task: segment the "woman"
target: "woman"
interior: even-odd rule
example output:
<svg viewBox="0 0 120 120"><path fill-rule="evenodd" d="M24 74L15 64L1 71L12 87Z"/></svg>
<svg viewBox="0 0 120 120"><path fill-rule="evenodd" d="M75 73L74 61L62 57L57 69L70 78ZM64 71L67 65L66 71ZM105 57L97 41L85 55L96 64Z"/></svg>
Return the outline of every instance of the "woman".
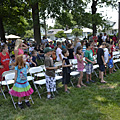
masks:
<svg viewBox="0 0 120 120"><path fill-rule="evenodd" d="M81 45L79 38L75 38L74 43L74 51L76 54L76 50L78 46L82 46Z"/></svg>
<svg viewBox="0 0 120 120"><path fill-rule="evenodd" d="M75 38L74 43L74 53L76 54L77 47L80 46L81 46L80 40L77 38ZM75 58L76 60L76 57Z"/></svg>
<svg viewBox="0 0 120 120"><path fill-rule="evenodd" d="M107 35L106 42L107 43L111 44L110 43L110 40L109 35Z"/></svg>
<svg viewBox="0 0 120 120"><path fill-rule="evenodd" d="M24 51L23 50L28 48L28 46L23 43L21 39L17 39L15 43L15 47L14 51L15 55L15 59L16 59L18 55L23 54L24 54Z"/></svg>
<svg viewBox="0 0 120 120"><path fill-rule="evenodd" d="M116 46L117 38L115 34L114 34L113 38L112 39L114 42Z"/></svg>

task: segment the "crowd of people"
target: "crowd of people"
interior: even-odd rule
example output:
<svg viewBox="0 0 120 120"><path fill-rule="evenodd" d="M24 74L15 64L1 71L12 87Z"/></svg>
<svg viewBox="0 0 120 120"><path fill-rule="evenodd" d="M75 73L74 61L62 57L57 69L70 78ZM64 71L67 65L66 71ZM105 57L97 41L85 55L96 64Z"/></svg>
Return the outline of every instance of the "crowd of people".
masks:
<svg viewBox="0 0 120 120"><path fill-rule="evenodd" d="M64 42L59 42L53 41L49 43L47 39L44 37L40 45L37 45L36 42L32 43L27 43L25 40L24 42L20 39L18 39L12 43L10 44L6 44L2 41L1 40L0 65L0 79L1 81L5 79L2 75L5 71L14 70L15 70L15 81L12 88L10 89L9 93L14 96L18 96L18 105L21 109L23 108L22 101L22 97L26 97L25 102L28 107L30 107L29 99L29 95L33 94L33 90L27 80L27 69L30 67L36 67L40 65L38 61L44 61L45 69L46 67L45 76L46 81L47 97L48 99L52 99L52 97L51 92L52 92L56 91L56 87L55 72L56 69L61 69L62 67L62 71L61 75L63 76L62 81L63 86L64 84L65 92L70 94L70 90L68 89L68 85L70 81L70 76L72 64L69 60L72 59L77 59L77 69L80 73L80 78L79 76L78 82L76 86L77 88L81 88L81 85L85 87L92 82L93 83L96 81L92 79L93 65L94 64L98 64L99 66L99 74L100 82L103 83L107 83L104 79L104 74L106 77L106 71L107 67L109 70L109 74L112 74L114 70L115 72L116 70L113 61L113 53L114 51L118 51L120 47L120 41L118 41L116 36L114 35L112 39L110 39L108 34L104 33L104 35L100 34L97 38L97 36L92 36L88 39L78 40L80 39L76 38L73 40L75 41L66 39L66 41ZM84 68L86 71L86 80L83 84L83 72ZM56 61L59 62L61 61L63 63L61 65L56 67L55 64ZM97 56L97 61L96 61L94 56ZM4 91L8 91L6 86Z"/></svg>

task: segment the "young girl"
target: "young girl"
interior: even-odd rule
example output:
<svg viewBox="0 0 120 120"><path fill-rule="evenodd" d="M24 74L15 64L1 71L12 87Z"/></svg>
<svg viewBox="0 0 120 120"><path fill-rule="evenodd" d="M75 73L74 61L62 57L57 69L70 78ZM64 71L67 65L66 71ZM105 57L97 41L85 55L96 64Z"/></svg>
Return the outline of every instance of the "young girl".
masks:
<svg viewBox="0 0 120 120"><path fill-rule="evenodd" d="M68 83L69 85L70 79L70 70L71 72L70 67L73 66L69 63L69 59L67 58L69 55L69 53L67 49L63 49L62 54L64 55L62 63L63 71L63 77L62 84L64 84L65 88L65 92L70 93L67 88Z"/></svg>
<svg viewBox="0 0 120 120"><path fill-rule="evenodd" d="M17 57L17 55L24 54L24 51L23 50L28 48L28 46L21 42L23 41L21 39L17 39L15 45L14 54L15 52L15 60Z"/></svg>
<svg viewBox="0 0 120 120"><path fill-rule="evenodd" d="M82 48L83 47L79 46L76 51L76 55L78 63L78 70L80 73L80 75L77 86L79 88L81 88L81 84L82 86L86 86L87 85L83 84L82 79L83 79L83 75L84 63L84 62L88 63L85 61L83 61L84 53L82 52Z"/></svg>
<svg viewBox="0 0 120 120"><path fill-rule="evenodd" d="M113 58L111 56L111 50L109 49L108 48L109 52L108 64L109 70L109 74L113 73L113 66L114 68L113 62Z"/></svg>
<svg viewBox="0 0 120 120"><path fill-rule="evenodd" d="M16 59L15 68L15 80L14 84L12 88L9 92L11 95L18 97L18 107L22 109L24 108L22 102L22 97L25 97L26 96L25 102L28 107L29 107L31 106L29 102L29 97L33 92L33 90L30 85L28 81L27 80L27 73L28 65L25 64L26 60L27 59L23 59L23 55L18 55Z"/></svg>

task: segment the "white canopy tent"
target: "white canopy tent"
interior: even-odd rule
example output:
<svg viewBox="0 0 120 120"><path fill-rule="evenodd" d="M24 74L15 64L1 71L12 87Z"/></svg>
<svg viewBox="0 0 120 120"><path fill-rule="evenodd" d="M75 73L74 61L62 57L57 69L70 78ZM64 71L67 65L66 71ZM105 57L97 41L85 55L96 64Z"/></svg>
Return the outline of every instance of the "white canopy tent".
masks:
<svg viewBox="0 0 120 120"><path fill-rule="evenodd" d="M21 37L14 35L10 34L10 35L4 37L7 39L17 39L21 38Z"/></svg>

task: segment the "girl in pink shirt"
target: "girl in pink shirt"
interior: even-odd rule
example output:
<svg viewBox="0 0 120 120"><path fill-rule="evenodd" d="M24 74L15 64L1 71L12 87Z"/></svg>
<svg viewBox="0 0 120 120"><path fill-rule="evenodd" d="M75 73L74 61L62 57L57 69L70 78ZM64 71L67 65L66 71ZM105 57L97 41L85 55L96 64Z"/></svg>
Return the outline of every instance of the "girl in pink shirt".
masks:
<svg viewBox="0 0 120 120"><path fill-rule="evenodd" d="M28 48L28 46L23 43L21 39L17 39L15 45L14 51L15 55L15 57L16 59L18 55L24 54L24 51L23 50Z"/></svg>
<svg viewBox="0 0 120 120"><path fill-rule="evenodd" d="M83 61L84 53L82 51L82 47L80 45L78 48L77 46L76 55L78 64L77 67L78 65L78 70L80 73L80 75L77 86L79 88L81 88L81 84L83 86L87 86L84 84L83 85L82 78L83 80L83 76L84 62L86 61Z"/></svg>

